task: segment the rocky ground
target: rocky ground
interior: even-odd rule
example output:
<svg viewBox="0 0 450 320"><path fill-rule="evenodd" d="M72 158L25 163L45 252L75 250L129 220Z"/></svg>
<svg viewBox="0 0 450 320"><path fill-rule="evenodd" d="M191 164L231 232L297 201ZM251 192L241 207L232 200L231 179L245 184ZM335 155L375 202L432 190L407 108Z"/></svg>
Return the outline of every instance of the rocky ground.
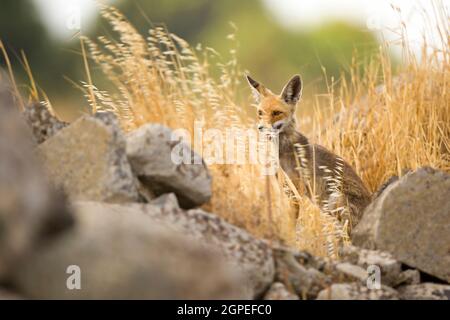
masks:
<svg viewBox="0 0 450 320"><path fill-rule="evenodd" d="M43 104L32 104L21 115L7 87L2 85L0 92L0 299L32 298L97 299L289 299L450 299L450 175L431 168L422 168L409 173L388 185L366 210L362 220L353 233L353 245L342 248L339 262L323 259L256 238L212 213L198 208L211 198L211 177L202 160L192 165L175 165L170 157L171 149L177 145L195 158L199 157L184 144L170 140L171 130L157 124L148 124L126 135L122 132L114 115L107 113L83 116L70 124L58 121ZM69 266L79 267L81 277L81 289L68 289Z"/></svg>

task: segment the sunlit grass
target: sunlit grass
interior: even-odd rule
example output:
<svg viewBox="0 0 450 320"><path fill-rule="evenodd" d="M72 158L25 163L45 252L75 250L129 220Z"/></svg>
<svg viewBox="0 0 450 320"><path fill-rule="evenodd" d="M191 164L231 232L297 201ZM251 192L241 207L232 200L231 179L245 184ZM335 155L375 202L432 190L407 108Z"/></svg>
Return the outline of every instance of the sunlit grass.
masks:
<svg viewBox="0 0 450 320"><path fill-rule="evenodd" d="M449 76L450 72L448 14L442 8L436 16L439 22L434 27L440 35L442 45L438 50L425 43L421 57L411 54L407 42L403 42L403 63L393 68L387 42L382 45L378 54L361 68L361 63L355 58L349 77L326 79L328 92L317 92L314 99L300 102L298 117L299 126L312 142L323 145L339 155L353 166L372 193L392 175L401 175L404 169L414 169L426 164L450 172L450 115ZM103 7L102 15L111 25L118 37L81 38L87 81L82 83L92 110L108 110L117 114L124 129L129 131L149 122L162 123L174 129L184 128L194 136L194 124L197 120L205 129L254 128L254 117L247 115L251 113L250 99L242 99L238 94L245 85L243 74L236 57L233 33L228 38L231 50L224 57L211 48L191 45L162 26L151 28L148 34L142 36L115 8ZM332 213L322 210L304 195L304 190L297 190L281 170L277 177L261 175L261 166L254 164L211 164L209 168L213 177L213 197L204 208L247 230L257 236L283 242L318 255L335 257L337 245L349 241L346 227L339 224ZM100 70L110 82L107 90L97 88L90 75ZM32 93L37 91L33 80Z"/></svg>
<svg viewBox="0 0 450 320"><path fill-rule="evenodd" d="M317 94L317 99L306 105L299 104L301 109L314 109L314 113L307 117L300 117L299 122L309 122L311 130L305 133L315 142L324 145L353 165L371 191L375 190L392 175L401 175L403 168L413 169L425 165L450 171L450 116L448 76L450 69L448 43L445 43L443 51L432 52L428 46L423 49L429 51L418 60L404 46L405 59L398 70L393 70L387 44L381 46L379 54L362 69L355 58L350 78L343 77L338 81L328 80L328 92ZM85 85L95 93L97 108L115 112L121 118L124 129L131 130L147 122L160 122L172 128L186 128L193 134L193 121L201 121L205 128L248 128L253 126L253 119L247 116L246 108L250 108L248 101L240 101L237 92L243 78L234 49L230 50L231 60L225 61L211 48L193 47L163 27L152 28L146 37L140 35L120 13L111 8L104 8L102 15L119 35L118 41L101 37L93 41L85 39L91 57L107 76L116 89L111 93L103 92L94 87ZM347 239L345 227L339 225L331 214L321 211L304 196L302 190L293 190L293 185L283 181L284 175L264 177L257 165L222 165L214 164L210 166L213 177L213 198L205 208L246 229L258 236L279 240L319 255L334 255L336 246ZM448 29L440 29L444 40L449 38ZM299 204L297 213L292 204L294 197ZM220 73L219 80L211 75Z"/></svg>

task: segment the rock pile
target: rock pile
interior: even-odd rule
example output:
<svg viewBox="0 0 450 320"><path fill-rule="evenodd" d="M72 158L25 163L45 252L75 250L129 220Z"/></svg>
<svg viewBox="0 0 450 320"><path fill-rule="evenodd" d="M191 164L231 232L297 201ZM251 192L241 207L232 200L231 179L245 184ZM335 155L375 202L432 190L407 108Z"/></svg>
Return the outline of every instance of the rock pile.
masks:
<svg viewBox="0 0 450 320"><path fill-rule="evenodd" d="M54 188L48 180L44 171L33 151L36 146L33 142L31 133L21 118L15 105L9 88L0 84L0 218L0 279L7 276L25 256L37 246L70 227L72 223L71 211L66 205L66 200L63 194Z"/></svg>
<svg viewBox="0 0 450 320"><path fill-rule="evenodd" d="M450 175L431 168L425 167L409 173L390 185L370 206L366 211L363 219L354 231L353 237L353 243L362 247L375 248L389 252L397 259L403 263L421 270L450 283Z"/></svg>
<svg viewBox="0 0 450 320"><path fill-rule="evenodd" d="M41 104L32 104L21 116L4 84L0 89L0 224L0 283L7 283L9 287L0 287L0 298L129 299L313 299L450 299L450 175L430 168L422 168L409 173L390 184L366 210L360 223L354 231L353 246L342 247L339 261L332 261L253 237L246 231L228 223L218 216L198 208L211 198L211 177L202 159L181 141L173 139L171 130L159 124L148 124L125 136L113 114L105 113L84 116L70 124L58 120ZM190 158L193 164L172 161L174 147Z"/></svg>

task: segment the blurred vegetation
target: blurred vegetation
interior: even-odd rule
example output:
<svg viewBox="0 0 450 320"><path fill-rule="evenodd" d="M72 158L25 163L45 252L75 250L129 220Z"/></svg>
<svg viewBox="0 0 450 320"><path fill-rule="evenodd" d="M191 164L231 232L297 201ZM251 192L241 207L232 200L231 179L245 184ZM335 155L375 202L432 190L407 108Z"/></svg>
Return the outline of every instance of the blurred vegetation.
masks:
<svg viewBox="0 0 450 320"><path fill-rule="evenodd" d="M322 65L326 70L327 76L339 76L342 71L349 69L353 53L357 49L359 57L364 58L377 49L377 41L374 35L364 28L337 21L331 21L317 27L313 27L303 30L299 28L285 29L272 15L261 0L232 0L220 1L198 0L172 0L168 1L152 0L118 0L113 2L129 19L143 35L148 35L148 29L154 24L158 25L165 24L170 31L182 37L193 45L197 43L212 47L222 54L225 62L228 58L229 50L237 45L239 64L256 78L275 90L280 90L285 81L294 73L302 73L306 86L305 94L317 93L315 86L323 89L324 83ZM20 64L14 57L20 54L21 48L25 51L37 81L50 97L57 100L63 97L67 104L76 104L82 101L81 94L68 82L64 80L64 75L77 82L85 79L82 60L79 54L79 42L75 40L68 43L61 43L51 37L40 20L31 0L2 0L0 14L0 36L9 50L16 72L22 71ZM98 20L88 32L88 36L111 34L105 22ZM235 31L230 22L237 26L235 43L227 39L227 35ZM79 102L69 103L78 94Z"/></svg>
<svg viewBox="0 0 450 320"><path fill-rule="evenodd" d="M26 73L22 65L23 61L21 51L23 51L32 70L33 76L37 83L43 90L51 95L67 93L69 87L63 79L64 74L80 77L77 66L82 66L80 58L69 51L75 49L75 43L69 44L60 42L52 37L48 31L36 9L35 2L27 0L2 0L0 6L0 38L3 42L13 66L14 71L18 81L25 86L29 83ZM0 58L0 66L5 67L5 62L2 55Z"/></svg>
<svg viewBox="0 0 450 320"><path fill-rule="evenodd" d="M192 44L200 43L213 48L225 55L233 45L225 36L233 32L230 21L237 27L236 38L238 45L238 59L241 65L268 86L278 90L295 73L301 73L306 84L324 85L322 66L326 69L327 75L338 77L343 70L349 70L352 56L357 48L359 58L365 58L377 50L377 41L374 35L365 28L337 21L331 21L320 26L306 30L287 29L278 22L260 0L232 0L222 1L192 0L188 1L180 0L163 1L151 0L123 0L116 3L120 10L138 27L139 31L145 33L150 23L165 23L170 31L184 38Z"/></svg>

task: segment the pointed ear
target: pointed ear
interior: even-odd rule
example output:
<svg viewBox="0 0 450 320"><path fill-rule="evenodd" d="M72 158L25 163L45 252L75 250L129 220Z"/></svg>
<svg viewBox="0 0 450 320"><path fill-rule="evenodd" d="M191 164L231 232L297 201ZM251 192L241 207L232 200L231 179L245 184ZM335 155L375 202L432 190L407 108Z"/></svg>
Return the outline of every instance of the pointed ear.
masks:
<svg viewBox="0 0 450 320"><path fill-rule="evenodd" d="M301 96L302 92L302 81L300 75L294 75L289 81L282 90L281 97L287 104L290 104L295 105L299 100Z"/></svg>
<svg viewBox="0 0 450 320"><path fill-rule="evenodd" d="M266 94L267 93L267 89L261 84L252 78L248 75L246 75L246 78L252 90L253 95L256 101L259 102L260 98Z"/></svg>

